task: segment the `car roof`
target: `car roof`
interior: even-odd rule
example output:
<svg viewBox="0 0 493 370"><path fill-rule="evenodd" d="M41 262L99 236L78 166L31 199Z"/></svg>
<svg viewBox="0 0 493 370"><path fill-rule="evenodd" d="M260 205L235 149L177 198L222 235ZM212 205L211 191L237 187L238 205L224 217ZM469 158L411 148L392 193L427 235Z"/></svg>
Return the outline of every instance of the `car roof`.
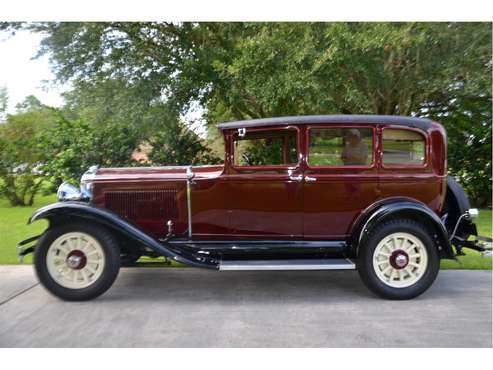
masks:
<svg viewBox="0 0 493 370"><path fill-rule="evenodd" d="M418 128L425 130L429 129L432 123L430 119L424 118L403 116L383 115L350 115L341 114L337 115L318 115L296 116L277 117L227 122L216 125L220 129L251 128L255 127L272 126L294 124L323 124L332 123L337 124L341 123L348 124L369 124L373 125L384 124L400 125L409 127Z"/></svg>

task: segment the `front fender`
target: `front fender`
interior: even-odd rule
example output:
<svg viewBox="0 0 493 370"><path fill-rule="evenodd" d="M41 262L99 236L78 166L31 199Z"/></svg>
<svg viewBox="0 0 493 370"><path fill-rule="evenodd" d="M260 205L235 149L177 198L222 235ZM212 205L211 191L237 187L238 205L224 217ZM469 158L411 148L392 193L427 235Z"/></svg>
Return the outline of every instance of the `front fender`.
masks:
<svg viewBox="0 0 493 370"><path fill-rule="evenodd" d="M352 237L352 245L356 247L355 253L357 253L357 249L364 241L372 229L377 225L387 220L394 218L407 218L412 219L426 226L429 230L433 232L432 236L436 243L441 258L455 259L455 255L451 244L449 240L448 233L445 226L437 214L424 204L407 198L400 198L398 199L390 199L370 207L359 216L351 233Z"/></svg>
<svg viewBox="0 0 493 370"><path fill-rule="evenodd" d="M159 254L173 259L184 264L196 267L217 268L218 264L215 260L202 256L198 256L189 252L173 246L165 245L147 234L137 226L124 219L117 214L108 210L93 206L87 203L73 201L69 202L59 202L41 208L33 213L29 220L29 224L40 219L48 219L51 227L61 222L65 223L70 219L83 219L103 226L115 232L120 233L134 242L139 243L151 249Z"/></svg>

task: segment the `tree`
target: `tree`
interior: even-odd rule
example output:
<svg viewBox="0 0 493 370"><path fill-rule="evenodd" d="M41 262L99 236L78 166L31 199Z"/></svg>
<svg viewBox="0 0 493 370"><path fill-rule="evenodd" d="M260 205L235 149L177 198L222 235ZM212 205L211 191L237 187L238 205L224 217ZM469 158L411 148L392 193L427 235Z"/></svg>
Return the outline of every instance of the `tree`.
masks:
<svg viewBox="0 0 493 370"><path fill-rule="evenodd" d="M16 105L16 111L19 113L32 111L37 110L49 109L50 108L42 104L38 98L32 95L29 95L21 102Z"/></svg>
<svg viewBox="0 0 493 370"><path fill-rule="evenodd" d="M138 165L140 164L129 160L133 151L143 144L149 144L151 149L148 156L151 164L158 165L175 165L203 163L209 161L214 163L218 160L213 157L203 141L185 124L180 120L180 112L167 102L149 95L147 90L140 84L136 85L117 79L111 79L90 83L79 83L74 90L65 95L67 103L64 109L65 116L73 120L82 120L95 130L94 134L101 139L100 148L93 148L102 154L101 161L96 163L110 165ZM124 133L119 140L111 145L105 141L112 137L119 132ZM108 153L108 147L120 148L120 154L116 156L114 152ZM113 160L104 162L104 158Z"/></svg>
<svg viewBox="0 0 493 370"><path fill-rule="evenodd" d="M6 118L6 114L8 103L8 92L6 87L2 86L0 86L0 123L4 122Z"/></svg>
<svg viewBox="0 0 493 370"><path fill-rule="evenodd" d="M106 80L89 82L85 81L74 82L74 88L63 95L66 103L62 109L67 119L82 119L92 126L100 128L107 124L123 126L130 130L132 134L138 136L139 139L145 137L149 128L146 116L151 106L159 103L159 101L149 94L145 87L141 85L136 85L121 79L110 79Z"/></svg>
<svg viewBox="0 0 493 370"><path fill-rule="evenodd" d="M151 149L149 153L149 159L151 164L160 166L165 165L204 164L210 164L219 163L220 159L214 156L201 138L191 130L171 111L165 106L157 106L150 111L146 119L154 122L151 134L146 141L150 144Z"/></svg>
<svg viewBox="0 0 493 370"><path fill-rule="evenodd" d="M461 143L463 136L458 133L465 130L468 137L482 127L491 130L491 120L484 125L474 120L461 120L466 112L448 103L454 95L454 88L460 85L461 106L479 109L478 104L469 104L479 98L491 101L492 36L490 23L176 23L42 23L28 24L27 28L45 34L40 53L49 53L59 80L92 83L119 79L146 92L146 100L165 102L182 113L194 102L201 102L209 124L219 121L286 115L334 113L358 113L428 115L427 107L437 105L450 110L440 115L453 118L448 123L450 143ZM475 166L469 174L473 180L467 187L471 196L491 202L491 193L487 194L483 185L476 187L477 179L484 177ZM457 156L452 153L449 164L454 174L463 171L463 165L475 160L470 151ZM485 168L491 168L491 155L482 158ZM452 127L459 122L465 123L460 130ZM218 134L210 129L213 138ZM478 110L472 116L482 115Z"/></svg>
<svg viewBox="0 0 493 370"><path fill-rule="evenodd" d="M445 95L441 97L437 97L434 101L427 104L425 109L428 116L444 124L448 135L448 150L449 172L459 178L460 183L467 192L472 203L479 207L491 205L492 181L492 163L491 159L492 147L492 134L491 130L492 114L492 98L487 96L467 96L460 87L455 87Z"/></svg>
<svg viewBox="0 0 493 370"><path fill-rule="evenodd" d="M59 111L57 119L53 125L45 129L39 136L39 146L44 150L48 160L43 163L41 167L47 179L56 187L63 181L70 181L77 184L81 175L92 165L98 165L108 167L133 165L131 155L137 145L136 138L129 134L129 130L124 127L111 125L106 125L99 127L95 127L81 119L67 120Z"/></svg>
<svg viewBox="0 0 493 370"><path fill-rule="evenodd" d="M50 119L50 114L46 111L31 111L14 115L8 115L6 123L0 125L0 196L4 196L9 201L12 206L21 206L32 205L34 200L35 195L39 192L43 182L43 174L41 167L45 159L45 151L38 145L39 134Z"/></svg>
<svg viewBox="0 0 493 370"><path fill-rule="evenodd" d="M164 95L173 100L182 108L198 98L213 114L238 119L271 115L319 112L361 112L391 114L405 114L418 113L420 105L438 92L445 90L453 83L462 82L469 92L487 91L491 96L491 27L485 23L187 23L51 23L31 24L29 28L49 35L43 40L41 53L50 52L59 80L92 81L121 78L134 84L145 85L149 96L159 97Z"/></svg>
<svg viewBox="0 0 493 370"><path fill-rule="evenodd" d="M5 196L13 206L20 205L31 205L42 185L51 186L53 191L62 181L78 182L82 173L95 163L104 166L123 166L132 164L131 154L136 149L137 141L128 128L110 123L96 127L86 121L78 119L67 120L64 111L41 104L37 98L30 96L17 106L18 112L8 116L7 122L0 126L0 196Z"/></svg>

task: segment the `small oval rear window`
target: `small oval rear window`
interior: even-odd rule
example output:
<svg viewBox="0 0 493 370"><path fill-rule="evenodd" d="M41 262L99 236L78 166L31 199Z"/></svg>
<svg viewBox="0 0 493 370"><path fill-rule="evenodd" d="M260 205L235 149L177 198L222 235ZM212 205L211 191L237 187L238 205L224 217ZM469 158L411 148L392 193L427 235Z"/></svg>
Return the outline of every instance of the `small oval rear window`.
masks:
<svg viewBox="0 0 493 370"><path fill-rule="evenodd" d="M401 164L405 165L422 164L425 162L425 141L422 135L414 131L398 129L383 129L383 164Z"/></svg>

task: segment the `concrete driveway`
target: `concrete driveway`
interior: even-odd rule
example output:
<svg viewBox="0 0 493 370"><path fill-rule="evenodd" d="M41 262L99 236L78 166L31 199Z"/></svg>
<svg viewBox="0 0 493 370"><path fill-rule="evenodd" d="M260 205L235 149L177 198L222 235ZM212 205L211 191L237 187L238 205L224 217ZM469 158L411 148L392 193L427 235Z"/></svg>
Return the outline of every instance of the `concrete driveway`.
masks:
<svg viewBox="0 0 493 370"><path fill-rule="evenodd" d="M492 347L492 271L441 271L433 287L419 298L409 301L389 301L378 299L368 292L355 271L333 272L218 272L195 269L163 268L138 268L122 269L116 283L107 293L96 300L79 303L63 302L47 293L37 282L31 266L0 266L0 347Z"/></svg>

